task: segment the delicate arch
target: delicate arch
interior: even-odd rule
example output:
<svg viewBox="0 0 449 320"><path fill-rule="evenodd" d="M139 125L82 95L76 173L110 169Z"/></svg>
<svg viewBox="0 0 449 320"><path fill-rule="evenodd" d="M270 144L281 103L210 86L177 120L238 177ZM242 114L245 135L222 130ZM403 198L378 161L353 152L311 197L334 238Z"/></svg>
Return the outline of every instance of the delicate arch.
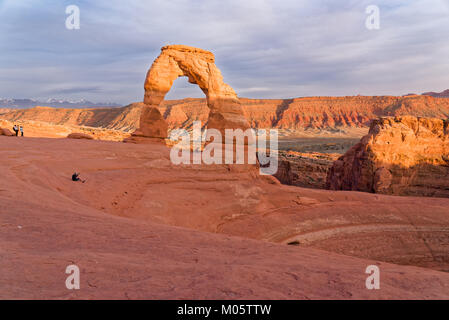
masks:
<svg viewBox="0 0 449 320"><path fill-rule="evenodd" d="M181 45L170 45L162 48L161 53L153 63L147 74L144 87L145 88L144 105L140 119L140 126L133 136L163 139L167 137L167 125L158 108L161 103L177 78L183 76L188 77L188 81L193 84L197 84L206 96L208 106L210 110L208 122L208 128L214 128L219 130L240 128L246 130L249 126L245 118L238 98L234 90L224 82L220 70L216 67L214 55L210 52L202 49Z"/></svg>

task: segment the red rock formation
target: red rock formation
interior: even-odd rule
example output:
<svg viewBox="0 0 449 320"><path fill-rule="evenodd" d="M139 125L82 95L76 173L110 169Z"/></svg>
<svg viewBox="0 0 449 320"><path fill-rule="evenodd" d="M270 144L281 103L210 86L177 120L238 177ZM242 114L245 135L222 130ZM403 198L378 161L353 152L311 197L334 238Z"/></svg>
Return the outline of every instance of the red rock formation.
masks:
<svg viewBox="0 0 449 320"><path fill-rule="evenodd" d="M6 128L0 128L0 135L9 136L14 136L15 134L10 130Z"/></svg>
<svg viewBox="0 0 449 320"><path fill-rule="evenodd" d="M140 116L139 127L136 131L132 133L131 137L124 140L124 142L138 143L157 142L164 143L164 139L167 138L168 126L160 111L157 107L150 107L143 105Z"/></svg>
<svg viewBox="0 0 449 320"><path fill-rule="evenodd" d="M354 190L399 195L414 195L444 197L449 197L449 121L432 118L419 118L408 116L402 117L391 117L381 118L372 122L369 133L361 141L335 162L327 177L327 188L335 190Z"/></svg>
<svg viewBox="0 0 449 320"><path fill-rule="evenodd" d="M82 139L93 140L94 138L88 134L82 133L70 133L67 137L67 138L72 139Z"/></svg>
<svg viewBox="0 0 449 320"><path fill-rule="evenodd" d="M84 109L69 109L45 107L37 107L29 109L12 110L5 114L0 115L0 118L10 121L33 121L44 122L56 125L72 126L78 126L101 127L110 129L114 129L126 131L134 131L139 120L142 103L135 103L126 107L118 108Z"/></svg>
<svg viewBox="0 0 449 320"><path fill-rule="evenodd" d="M140 117L139 129L130 137L145 137L162 139L167 137L167 125L161 113L159 106L177 78L185 75L190 83L197 84L206 95L207 105L210 110L208 118L208 128L218 129L224 133L224 129L249 128L236 94L232 88L224 82L221 73L215 64L214 55L210 52L197 48L180 45L170 45L162 48L159 56L154 62L147 74L145 86L144 106Z"/></svg>
<svg viewBox="0 0 449 320"><path fill-rule="evenodd" d="M292 151L279 151L279 169L275 176L280 182L284 184L311 188L324 189L326 185L326 179L327 173L332 166L334 161L339 157L338 154L312 152L314 153L304 153Z"/></svg>
<svg viewBox="0 0 449 320"><path fill-rule="evenodd" d="M245 114L252 127L265 128L273 127L283 129L313 129L359 127L367 127L372 119L382 116L393 116L408 115L444 118L449 117L449 100L422 96L399 97L387 96L373 97L355 96L353 97L321 97L299 98L287 100L269 100L241 99Z"/></svg>
<svg viewBox="0 0 449 320"><path fill-rule="evenodd" d="M449 99L426 96L392 97L371 97L358 96L354 97L321 97L299 98L285 100L253 99L239 98L245 117L253 128L273 128L298 130L311 129L325 129L368 128L371 120L383 116L397 116L410 115L420 117L426 117L445 118L449 117ZM132 132L138 127L140 115L144 103L134 103L121 108L83 109L58 109L41 107L22 110L16 110L0 115L0 119L12 121L23 120L31 120L47 122L60 125L72 125L98 127L121 130ZM199 120L203 123L207 122L209 115L209 110L206 99L197 99L190 98L181 100L163 101L159 106L160 111L167 123L169 129L176 128L189 128L194 120Z"/></svg>
<svg viewBox="0 0 449 320"><path fill-rule="evenodd" d="M278 169L274 177L276 177L282 184L291 185L293 181L293 175L294 175L291 169L291 165L289 161L281 159L279 159L278 162Z"/></svg>

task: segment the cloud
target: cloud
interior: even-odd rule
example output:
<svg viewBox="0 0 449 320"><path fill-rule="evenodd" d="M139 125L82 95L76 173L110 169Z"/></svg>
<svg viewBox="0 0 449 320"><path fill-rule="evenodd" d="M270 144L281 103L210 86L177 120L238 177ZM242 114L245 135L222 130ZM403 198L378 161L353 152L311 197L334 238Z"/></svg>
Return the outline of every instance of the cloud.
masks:
<svg viewBox="0 0 449 320"><path fill-rule="evenodd" d="M241 93L251 93L264 92L272 90L270 89L272 88L264 87L250 87L246 88L243 88L238 91Z"/></svg>
<svg viewBox="0 0 449 320"><path fill-rule="evenodd" d="M0 18L2 22L0 42L4 44L0 52L0 96L13 97L42 97L55 94L57 98L84 99L95 101L116 101L124 104L142 99L145 74L162 46L168 44L185 44L199 47L213 51L224 78L240 95L258 98L277 98L318 95L345 95L364 94L371 95L394 94L398 95L410 92L440 91L449 87L449 33L449 0L376 0L380 9L381 29L369 31L365 28L366 8L373 1L339 0L286 0L282 1L260 0L239 1L235 0L173 0L131 1L105 0L86 1L8 0L0 3ZM65 26L65 5L77 4L81 11L81 30L67 30ZM169 91L168 98L199 97L203 95L199 89L180 81Z"/></svg>
<svg viewBox="0 0 449 320"><path fill-rule="evenodd" d="M48 90L46 90L46 93L53 95L68 95L76 93L96 93L104 91L100 87L96 86L91 86L89 87L80 87L60 88L56 88Z"/></svg>

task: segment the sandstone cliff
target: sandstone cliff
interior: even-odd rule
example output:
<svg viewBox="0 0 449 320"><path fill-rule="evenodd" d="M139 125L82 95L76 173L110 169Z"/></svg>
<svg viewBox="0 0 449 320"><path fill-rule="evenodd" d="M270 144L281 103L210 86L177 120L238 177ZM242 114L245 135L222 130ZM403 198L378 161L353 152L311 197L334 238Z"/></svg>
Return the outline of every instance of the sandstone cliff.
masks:
<svg viewBox="0 0 449 320"><path fill-rule="evenodd" d="M354 190L387 194L402 195L416 195L442 197L449 197L449 120L405 116L403 117L391 117L381 118L373 121L368 135L362 138L361 141L335 162L328 174L326 184L327 188L335 190Z"/></svg>
<svg viewBox="0 0 449 320"><path fill-rule="evenodd" d="M281 151L279 153L279 166L278 171L274 176L283 184L292 185L309 188L324 189L326 185L326 179L327 173L332 166L334 161L338 159L339 155L334 153L319 153L315 152L309 153L304 153L292 151Z"/></svg>
<svg viewBox="0 0 449 320"><path fill-rule="evenodd" d="M399 97L389 96L377 97L355 96L353 97L317 97L273 100L269 99L253 99L239 98L245 116L252 127L257 128L274 128L295 130L324 129L368 128L370 120L383 116L397 116L410 115L420 117L449 118L449 99L426 96L415 96ZM143 103L134 103L125 107L117 108L87 109L59 109L40 107L22 110L15 110L0 116L1 119L13 121L18 120L33 120L62 125L73 125L97 127L122 130L129 132L134 131L138 126L140 114ZM164 101L160 104L159 109L166 120L169 128L189 128L194 120L199 120L203 123L207 122L209 111L205 99L188 98L181 100Z"/></svg>

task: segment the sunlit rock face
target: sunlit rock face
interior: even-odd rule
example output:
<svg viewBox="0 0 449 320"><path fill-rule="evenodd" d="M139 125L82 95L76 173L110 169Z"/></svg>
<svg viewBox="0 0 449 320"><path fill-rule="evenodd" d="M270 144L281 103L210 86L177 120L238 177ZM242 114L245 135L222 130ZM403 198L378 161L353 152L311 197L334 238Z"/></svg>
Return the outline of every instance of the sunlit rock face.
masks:
<svg viewBox="0 0 449 320"><path fill-rule="evenodd" d="M145 85L144 105L140 119L140 128L133 133L133 138L142 137L161 139L167 138L167 125L159 108L161 103L177 78L183 76L188 77L188 81L199 86L206 96L207 100L207 105L210 110L208 118L208 128L218 129L222 132L226 129L247 129L249 125L244 115L238 98L234 90L224 82L220 71L215 64L215 59L213 53L201 49L182 45L170 45L162 48L159 56L154 62L147 74Z"/></svg>
<svg viewBox="0 0 449 320"><path fill-rule="evenodd" d="M402 195L413 195L443 197L449 197L449 120L445 120L433 118L423 118L408 116L400 117L386 117L373 120L368 136L363 137L361 141L336 161L328 174L327 181L327 188L335 190L354 190L387 194Z"/></svg>

